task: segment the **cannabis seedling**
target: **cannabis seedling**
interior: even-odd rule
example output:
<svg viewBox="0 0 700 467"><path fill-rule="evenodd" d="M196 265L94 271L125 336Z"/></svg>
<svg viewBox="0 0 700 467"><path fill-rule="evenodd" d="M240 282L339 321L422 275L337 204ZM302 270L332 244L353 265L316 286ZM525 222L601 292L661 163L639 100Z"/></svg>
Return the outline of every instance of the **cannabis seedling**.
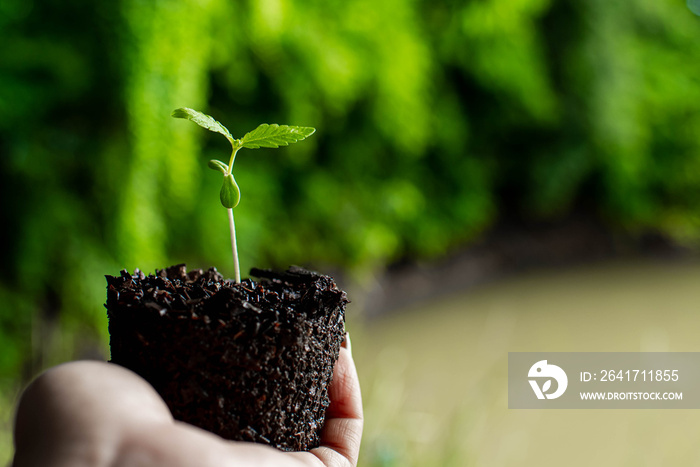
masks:
<svg viewBox="0 0 700 467"><path fill-rule="evenodd" d="M214 170L220 171L223 175L223 185L220 192L220 200L223 206L227 208L228 214L236 283L240 283L240 269L237 250L233 210L240 202L240 191L232 173L233 165L237 152L242 148L256 149L261 147L268 148L276 148L300 141L313 134L316 130L311 127L305 127L271 124L261 124L254 130L247 133L240 139L234 139L227 128L210 116L188 108L178 108L171 113L172 117L187 119L208 130L222 134L227 138L233 148L228 165L218 160L210 160L208 166Z"/></svg>

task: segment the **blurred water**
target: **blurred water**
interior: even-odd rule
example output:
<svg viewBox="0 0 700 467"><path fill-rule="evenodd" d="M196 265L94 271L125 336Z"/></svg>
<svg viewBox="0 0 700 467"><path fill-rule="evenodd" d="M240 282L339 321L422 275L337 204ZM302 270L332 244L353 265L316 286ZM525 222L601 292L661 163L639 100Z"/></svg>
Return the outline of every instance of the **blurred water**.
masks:
<svg viewBox="0 0 700 467"><path fill-rule="evenodd" d="M700 433L700 416L693 410L508 410L507 405L507 353L514 351L700 351L700 263L647 261L608 264L575 269L533 273L484 286L472 292L421 305L367 324L351 318L353 349L362 381L366 421L361 466L578 466L603 465L619 466L700 465L700 450L696 448Z"/></svg>

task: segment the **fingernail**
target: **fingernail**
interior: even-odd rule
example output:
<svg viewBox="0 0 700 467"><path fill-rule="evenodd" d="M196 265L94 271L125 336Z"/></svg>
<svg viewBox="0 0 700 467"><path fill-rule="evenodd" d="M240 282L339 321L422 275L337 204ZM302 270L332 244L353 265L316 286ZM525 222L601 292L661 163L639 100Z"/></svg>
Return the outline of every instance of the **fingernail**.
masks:
<svg viewBox="0 0 700 467"><path fill-rule="evenodd" d="M341 346L345 348L352 354L351 343L349 332L347 332L346 331L344 340Z"/></svg>

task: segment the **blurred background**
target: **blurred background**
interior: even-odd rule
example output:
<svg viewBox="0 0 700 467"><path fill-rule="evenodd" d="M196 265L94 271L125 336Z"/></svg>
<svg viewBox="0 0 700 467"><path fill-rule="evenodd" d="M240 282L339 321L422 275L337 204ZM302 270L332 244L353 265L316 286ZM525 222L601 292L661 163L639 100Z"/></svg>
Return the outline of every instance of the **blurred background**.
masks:
<svg viewBox="0 0 700 467"><path fill-rule="evenodd" d="M218 200L221 175L205 167L210 158L227 159L230 149L224 138L169 116L174 108L188 106L212 115L239 137L263 122L317 127L317 133L304 143L277 150L241 151L234 172L243 196L235 211L242 269L302 264L333 275L351 294L348 323L363 385L367 418L361 466L587 465L700 465L700 422L693 411L508 411L506 389L507 351L698 351L700 265L696 253L700 238L700 22L682 2L667 0L471 0L467 1L369 0L125 0L102 2L80 0L0 1L0 260L0 465L11 459L11 418L18 391L43 368L74 358L109 358L104 275L139 268L147 272L182 262L232 275L226 215Z"/></svg>

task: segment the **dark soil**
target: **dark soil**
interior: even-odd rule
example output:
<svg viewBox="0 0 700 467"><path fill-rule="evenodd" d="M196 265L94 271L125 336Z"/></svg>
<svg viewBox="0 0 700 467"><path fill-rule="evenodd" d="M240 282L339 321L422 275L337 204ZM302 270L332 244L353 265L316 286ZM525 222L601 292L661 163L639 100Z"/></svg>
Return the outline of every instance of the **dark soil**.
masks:
<svg viewBox="0 0 700 467"><path fill-rule="evenodd" d="M120 277L106 276L108 283L107 303L112 361L134 371L150 382L166 402L175 418L211 431L227 439L267 443L284 450L308 450L318 446L326 409L329 404L328 389L344 335L344 311L347 300L345 292L338 288L332 278L294 267L283 273L253 269L251 275L261 279L258 283L246 278L240 285L226 280L214 269L186 271L185 265L176 265L147 276L137 270L134 275L122 270Z"/></svg>

